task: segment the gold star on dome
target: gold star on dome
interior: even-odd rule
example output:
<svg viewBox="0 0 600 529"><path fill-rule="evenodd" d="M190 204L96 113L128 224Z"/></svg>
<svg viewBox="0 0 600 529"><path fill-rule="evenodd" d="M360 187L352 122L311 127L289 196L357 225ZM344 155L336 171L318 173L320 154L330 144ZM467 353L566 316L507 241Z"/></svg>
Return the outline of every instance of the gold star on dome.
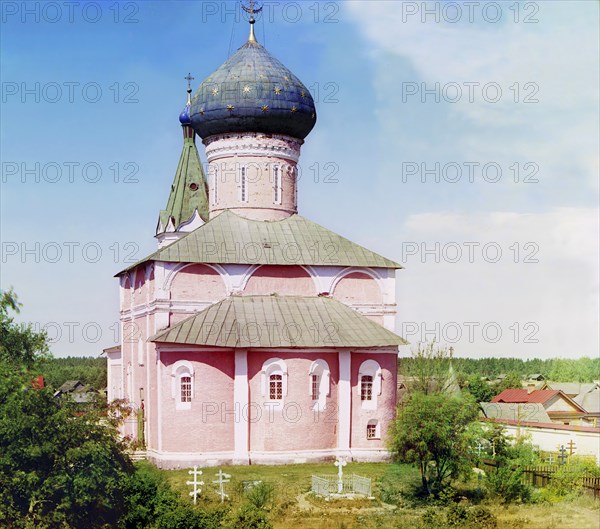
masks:
<svg viewBox="0 0 600 529"><path fill-rule="evenodd" d="M233 112L234 108L234 106L232 105L227 105L227 109L229 112Z"/></svg>
<svg viewBox="0 0 600 529"><path fill-rule="evenodd" d="M296 105L292 106L291 111L293 113L297 112L297 110L298 110L296 106L294 106Z"/></svg>
<svg viewBox="0 0 600 529"><path fill-rule="evenodd" d="M280 95L281 93L281 88L277 87L274 89L274 93L277 95Z"/></svg>
<svg viewBox="0 0 600 529"><path fill-rule="evenodd" d="M211 90L213 96L214 96L218 95L219 91L218 88L213 88L212 91Z"/></svg>
<svg viewBox="0 0 600 529"><path fill-rule="evenodd" d="M288 76L284 76L284 80L286 81L290 81L290 78Z"/></svg>
<svg viewBox="0 0 600 529"><path fill-rule="evenodd" d="M262 108L262 112L266 112L265 113L269 111L269 106L267 105L263 105Z"/></svg>
<svg viewBox="0 0 600 529"><path fill-rule="evenodd" d="M306 98L306 93L303 89L303 91L301 91L301 96L302 98Z"/></svg>
<svg viewBox="0 0 600 529"><path fill-rule="evenodd" d="M202 115L204 115L205 111L204 107L202 107L201 109L200 107L199 113Z"/></svg>
<svg viewBox="0 0 600 529"><path fill-rule="evenodd" d="M315 119L316 115L315 113L312 113L312 117L311 115L312 119Z"/></svg>
<svg viewBox="0 0 600 529"><path fill-rule="evenodd" d="M243 88L243 92L245 93L249 93L250 91L250 86L246 85Z"/></svg>

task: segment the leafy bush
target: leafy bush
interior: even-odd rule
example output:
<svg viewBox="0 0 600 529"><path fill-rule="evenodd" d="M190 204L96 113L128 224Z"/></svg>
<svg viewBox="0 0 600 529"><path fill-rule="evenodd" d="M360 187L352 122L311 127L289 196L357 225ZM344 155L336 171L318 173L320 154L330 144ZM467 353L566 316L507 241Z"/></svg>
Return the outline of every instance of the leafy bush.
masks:
<svg viewBox="0 0 600 529"><path fill-rule="evenodd" d="M272 525L268 519L266 513L262 510L249 503L246 503L234 513L231 514L225 526L229 529L272 529Z"/></svg>
<svg viewBox="0 0 600 529"><path fill-rule="evenodd" d="M523 476L523 472L517 468L513 469L510 465L505 463L500 465L495 471L488 474L487 479L487 485L490 493L501 499L503 502L508 503L515 501L527 502L531 498L532 490L530 486L522 482Z"/></svg>
<svg viewBox="0 0 600 529"><path fill-rule="evenodd" d="M267 508L272 501L273 497L273 486L265 482L261 482L249 490L246 494L246 499L249 504L259 510L263 510Z"/></svg>
<svg viewBox="0 0 600 529"><path fill-rule="evenodd" d="M479 529L495 529L497 526L497 519L495 515L488 509L482 506L475 506L469 511L468 518L470 524Z"/></svg>

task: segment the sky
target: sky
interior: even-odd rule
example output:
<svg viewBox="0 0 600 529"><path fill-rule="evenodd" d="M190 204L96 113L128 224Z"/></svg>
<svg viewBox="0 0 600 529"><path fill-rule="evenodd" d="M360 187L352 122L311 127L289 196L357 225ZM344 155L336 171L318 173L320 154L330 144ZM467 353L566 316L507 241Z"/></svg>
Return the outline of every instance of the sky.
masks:
<svg viewBox="0 0 600 529"><path fill-rule="evenodd" d="M266 1L256 25L258 39L310 88L317 106L318 122L302 149L299 214L404 265L397 275L398 332L413 344L432 339L453 347L458 356L578 357L599 355L599 117L598 2L585 1L497 2ZM40 2L2 1L0 153L2 163L0 288L14 287L24 308L18 318L48 332L54 355L97 355L118 340L118 281L112 276L154 250L158 211L165 206L182 145L178 116L186 101L186 73L192 72L194 89L246 41L249 27L236 1Z"/></svg>

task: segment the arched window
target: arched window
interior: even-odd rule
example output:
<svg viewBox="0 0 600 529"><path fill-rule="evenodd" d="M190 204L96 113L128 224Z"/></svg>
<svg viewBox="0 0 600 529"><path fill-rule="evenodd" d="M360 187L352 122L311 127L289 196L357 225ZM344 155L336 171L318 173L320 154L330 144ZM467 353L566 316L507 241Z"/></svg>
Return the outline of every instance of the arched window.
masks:
<svg viewBox="0 0 600 529"><path fill-rule="evenodd" d="M361 378L361 401L371 401L373 398L373 377L369 375L363 375Z"/></svg>
<svg viewBox="0 0 600 529"><path fill-rule="evenodd" d="M379 422L373 419L368 421L367 426L366 432L366 436L368 440L375 439L380 439Z"/></svg>
<svg viewBox="0 0 600 529"><path fill-rule="evenodd" d="M185 360L181 360L172 365L171 369L172 385L172 398L175 399L176 409L179 410L184 410L191 409L191 405L194 395L194 371L191 363Z"/></svg>
<svg viewBox="0 0 600 529"><path fill-rule="evenodd" d="M269 400L274 401L282 401L287 394L287 367L284 361L278 358L273 358L266 361L263 365L261 373L261 381L262 395Z"/></svg>
<svg viewBox="0 0 600 529"><path fill-rule="evenodd" d="M180 377L180 403L191 403L192 397L192 380L191 376L185 374Z"/></svg>
<svg viewBox="0 0 600 529"><path fill-rule="evenodd" d="M330 393L330 371L326 360L319 359L312 362L309 372L309 393L313 402L313 410L317 411L321 411L325 410L326 404L326 398Z"/></svg>
<svg viewBox="0 0 600 529"><path fill-rule="evenodd" d="M282 203L282 179L281 170L279 166L275 165L273 168L273 174L274 196L274 202L278 205Z"/></svg>
<svg viewBox="0 0 600 529"><path fill-rule="evenodd" d="M358 374L358 395L361 401L361 407L364 409L377 409L377 399L381 392L382 383L381 366L374 360L366 360L360 366Z"/></svg>
<svg viewBox="0 0 600 529"><path fill-rule="evenodd" d="M269 378L269 400L282 400L283 396L283 376L279 374L272 374Z"/></svg>
<svg viewBox="0 0 600 529"><path fill-rule="evenodd" d="M242 166L240 169L240 198L242 202L248 202L248 189L247 168Z"/></svg>

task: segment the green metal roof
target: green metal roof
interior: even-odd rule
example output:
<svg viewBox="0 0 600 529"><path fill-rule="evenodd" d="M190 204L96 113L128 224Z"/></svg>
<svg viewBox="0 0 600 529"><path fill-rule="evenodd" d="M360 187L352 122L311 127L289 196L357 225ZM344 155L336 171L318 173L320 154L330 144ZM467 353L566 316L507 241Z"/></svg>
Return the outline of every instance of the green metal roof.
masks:
<svg viewBox="0 0 600 529"><path fill-rule="evenodd" d="M183 263L306 265L357 266L362 267L404 268L399 264L379 255L299 215L293 215L280 221L260 221L247 219L226 210L205 224L173 243L159 250L122 271L121 273L149 260Z"/></svg>
<svg viewBox="0 0 600 529"><path fill-rule="evenodd" d="M208 196L208 189L203 169L194 139L194 133L189 126L184 126L184 145L171 189L166 208L159 213L159 232L165 231L171 217L176 228L182 223L190 219L196 210L203 220L207 221L209 217Z"/></svg>
<svg viewBox="0 0 600 529"><path fill-rule="evenodd" d="M212 305L189 318L153 336L150 341L156 342L236 348L311 347L375 347L404 345L409 342L335 299L326 297L273 296L232 296Z"/></svg>

